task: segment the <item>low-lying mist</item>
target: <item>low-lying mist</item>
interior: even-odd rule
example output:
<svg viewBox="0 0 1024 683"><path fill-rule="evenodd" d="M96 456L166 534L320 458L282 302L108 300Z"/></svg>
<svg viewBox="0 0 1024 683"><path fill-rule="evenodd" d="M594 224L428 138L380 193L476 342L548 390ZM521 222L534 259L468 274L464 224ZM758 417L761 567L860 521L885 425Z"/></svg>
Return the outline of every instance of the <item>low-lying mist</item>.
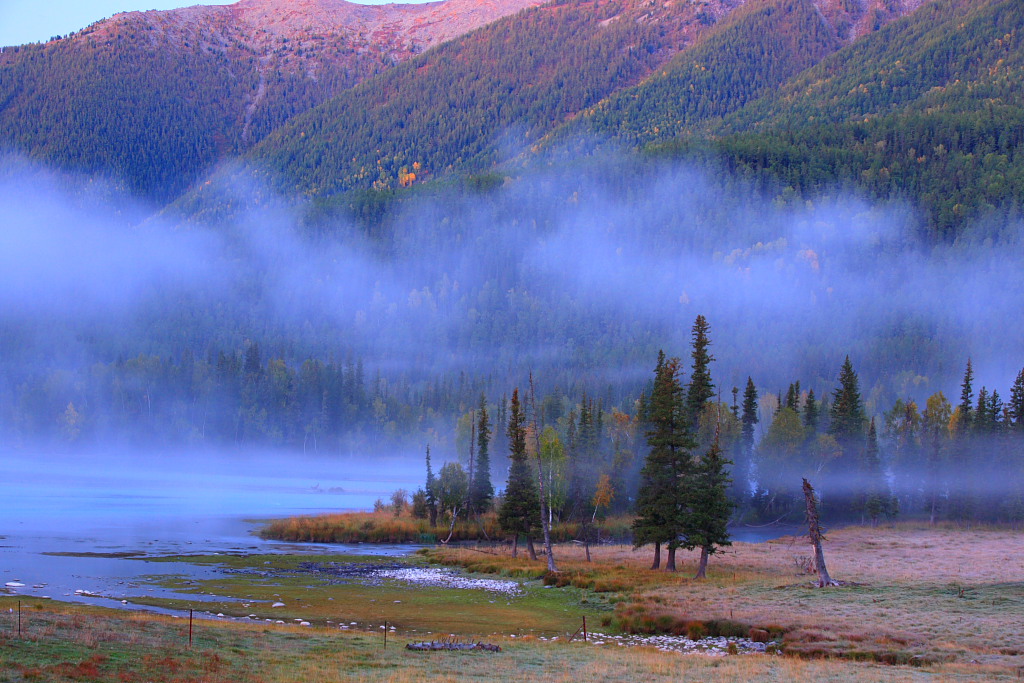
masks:
<svg viewBox="0 0 1024 683"><path fill-rule="evenodd" d="M129 200L100 182L56 174L10 158L0 179L0 414L7 430L17 430L25 386L45 383L63 410L93 366L146 354L167 359L240 351L257 341L264 355L297 366L307 357L361 363L368 382L419 383L460 376L481 377L492 400L522 383L532 369L541 389L590 390L615 401L634 396L650 378L658 348L685 357L693 319L703 313L711 324L714 379L725 396L751 376L764 394L798 380L821 396L831 391L843 357L851 355L871 410L882 411L896 396L922 397L941 389L952 395L967 357L973 358L977 384L1006 388L1024 362L1021 310L1024 288L1018 275L1024 244L1014 237L932 247L917 240L913 208L893 202L883 206L840 192L797 203L780 192L761 192L716 170L608 157L573 166L523 172L486 191L426 190L395 202L378 227L335 217L309 231L307 207L274 197L263 187L227 185L221 190L237 208L231 221L205 225Z"/></svg>

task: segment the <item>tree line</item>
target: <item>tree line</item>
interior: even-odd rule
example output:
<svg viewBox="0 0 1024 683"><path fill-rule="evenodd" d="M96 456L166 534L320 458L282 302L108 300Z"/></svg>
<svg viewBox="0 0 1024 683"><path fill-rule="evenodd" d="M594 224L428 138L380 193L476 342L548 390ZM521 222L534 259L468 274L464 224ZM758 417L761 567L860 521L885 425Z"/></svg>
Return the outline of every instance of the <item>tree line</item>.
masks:
<svg viewBox="0 0 1024 683"><path fill-rule="evenodd" d="M832 520L872 523L904 517L936 521L1020 523L1024 517L1024 369L1016 376L1005 404L997 390L975 389L974 370L969 359L962 381L959 404L953 407L940 390L929 397L922 411L913 399L899 399L879 416L868 415L853 364L848 356L839 370L837 385L821 399L795 382L776 394L761 394L751 378L742 392L732 387L732 405L722 399L712 379L710 325L702 315L693 324L689 383L682 382L683 363L659 352L653 380L635 402L633 415L611 410L613 428L604 427L607 416L587 400L545 425L545 419L556 415L550 396L538 404L531 388L523 402L516 388L506 411L509 464L505 488L494 494L491 422L485 397L474 412L466 472L462 462L446 462L438 478L432 472L428 447L426 486L413 494L414 514L432 521L496 512L500 527L516 545L524 537L531 556L536 558L534 542L552 521L577 523L581 540L590 543L599 537L593 525L609 513L631 515L634 545L654 547L653 570L662 567L662 549L666 550L665 569L675 571L677 549L699 549L698 577L705 576L709 558L730 542L729 525L738 521L801 522L806 502L801 482L811 477L818 482L823 515Z"/></svg>

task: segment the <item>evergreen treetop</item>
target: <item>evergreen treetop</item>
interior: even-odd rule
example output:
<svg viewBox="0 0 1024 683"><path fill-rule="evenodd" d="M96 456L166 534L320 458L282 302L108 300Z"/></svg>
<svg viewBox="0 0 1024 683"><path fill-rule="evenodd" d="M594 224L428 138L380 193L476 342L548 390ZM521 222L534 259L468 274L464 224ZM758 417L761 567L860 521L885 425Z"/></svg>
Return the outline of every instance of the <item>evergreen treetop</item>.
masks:
<svg viewBox="0 0 1024 683"><path fill-rule="evenodd" d="M830 415L830 421L828 433L834 436L841 446L847 446L854 442L862 442L867 421L859 389L859 380L848 355L842 366L839 377L840 386L834 392Z"/></svg>
<svg viewBox="0 0 1024 683"><path fill-rule="evenodd" d="M712 381L710 371L710 363L715 359L708 350L711 343L708 336L709 325L703 315L698 315L692 329L692 351L691 380L687 390L686 405L686 411L691 429L695 430L699 416L705 404L713 398L715 386Z"/></svg>

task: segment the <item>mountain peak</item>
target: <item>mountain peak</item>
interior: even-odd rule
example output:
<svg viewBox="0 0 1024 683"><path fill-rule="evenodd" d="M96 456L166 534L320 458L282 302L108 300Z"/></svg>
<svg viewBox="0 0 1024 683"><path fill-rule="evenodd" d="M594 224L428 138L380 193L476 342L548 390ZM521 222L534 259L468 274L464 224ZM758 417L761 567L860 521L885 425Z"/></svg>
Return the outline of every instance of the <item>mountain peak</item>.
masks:
<svg viewBox="0 0 1024 683"><path fill-rule="evenodd" d="M208 47L242 45L265 54L302 51L325 41L342 40L355 50L379 50L393 59L402 59L522 9L540 4L540 0L442 0L424 3L392 3L380 5L368 5L339 0L241 0L231 5L217 6L199 5L171 10L120 13L87 29L86 34L105 40L127 28L138 27L179 44L193 35ZM299 45L288 45L297 40Z"/></svg>

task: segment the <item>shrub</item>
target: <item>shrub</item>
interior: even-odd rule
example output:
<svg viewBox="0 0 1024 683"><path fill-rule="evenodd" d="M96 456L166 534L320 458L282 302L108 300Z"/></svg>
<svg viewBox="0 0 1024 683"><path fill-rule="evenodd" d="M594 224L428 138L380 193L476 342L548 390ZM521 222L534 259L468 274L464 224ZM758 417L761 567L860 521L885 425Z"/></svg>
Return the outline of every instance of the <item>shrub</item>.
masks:
<svg viewBox="0 0 1024 683"><path fill-rule="evenodd" d="M696 621L687 624L686 629L687 636L692 640L699 640L708 636L708 630L704 623Z"/></svg>

